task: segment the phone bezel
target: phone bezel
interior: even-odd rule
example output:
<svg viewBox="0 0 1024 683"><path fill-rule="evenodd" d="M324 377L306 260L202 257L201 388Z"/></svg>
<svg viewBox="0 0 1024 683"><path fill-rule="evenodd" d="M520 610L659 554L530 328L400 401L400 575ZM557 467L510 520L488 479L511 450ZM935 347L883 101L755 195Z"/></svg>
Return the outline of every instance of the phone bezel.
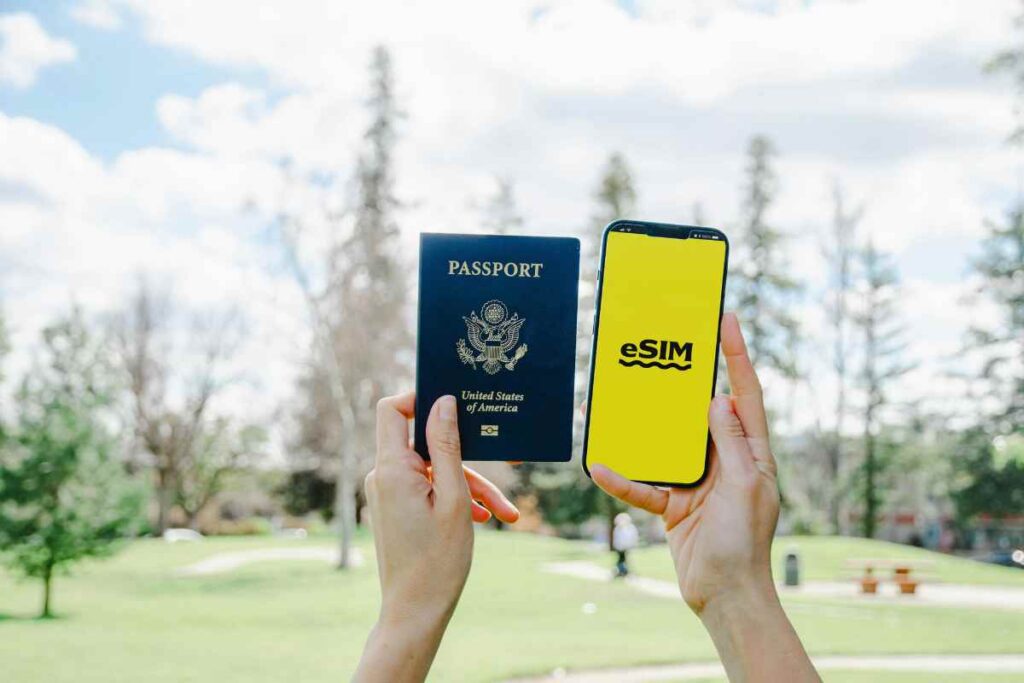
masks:
<svg viewBox="0 0 1024 683"><path fill-rule="evenodd" d="M595 369L595 361L599 328L606 248L609 234L616 232L647 235L651 237L670 239L691 239L694 232L714 235L714 239L723 241L726 249L723 265L722 285L716 333L714 370L710 390L709 399L714 397L717 380L721 338L721 321L723 316L730 247L728 237L720 230L709 227L671 224L621 219L608 224L603 231L599 264L597 273L596 294L588 375L587 406L585 418L581 462L587 477L592 478L587 462L587 451ZM709 471L711 442L710 430L707 436L704 466L700 477L692 482L667 482L644 480L631 480L656 486L679 488L696 488L705 481Z"/></svg>

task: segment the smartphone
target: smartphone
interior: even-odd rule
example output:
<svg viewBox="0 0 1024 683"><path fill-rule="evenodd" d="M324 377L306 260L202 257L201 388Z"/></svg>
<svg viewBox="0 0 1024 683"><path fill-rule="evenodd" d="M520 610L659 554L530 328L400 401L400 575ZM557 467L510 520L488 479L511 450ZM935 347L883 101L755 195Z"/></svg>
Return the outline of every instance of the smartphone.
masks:
<svg viewBox="0 0 1024 683"><path fill-rule="evenodd" d="M726 279L729 244L724 232L711 228L621 220L612 223L604 230L598 276L582 464L589 477L591 465L599 463L632 480L662 486L686 487L699 485L707 474L709 438L707 414L717 378L719 336Z"/></svg>

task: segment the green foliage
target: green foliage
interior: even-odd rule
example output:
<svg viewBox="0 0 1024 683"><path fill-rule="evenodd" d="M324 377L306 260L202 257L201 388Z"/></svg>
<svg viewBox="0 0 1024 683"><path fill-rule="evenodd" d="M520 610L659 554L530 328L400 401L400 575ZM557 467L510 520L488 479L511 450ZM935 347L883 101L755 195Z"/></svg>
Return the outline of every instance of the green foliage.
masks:
<svg viewBox="0 0 1024 683"><path fill-rule="evenodd" d="M1024 509L1024 459L1021 455L1022 448L1019 435L994 439L981 427L966 431L960 438L960 451L957 460L957 486L953 494L959 520L966 525L983 514L997 519L1017 515Z"/></svg>
<svg viewBox="0 0 1024 683"><path fill-rule="evenodd" d="M276 489L276 493L281 497L285 509L290 515L303 516L315 511L321 514L325 521L330 521L333 517L334 511L333 507L336 493L336 482L322 475L320 471L316 469L294 470L288 474L287 480Z"/></svg>
<svg viewBox="0 0 1024 683"><path fill-rule="evenodd" d="M882 426L882 411L888 400L886 391L891 382L911 369L900 360L904 346L901 340L902 328L898 320L898 274L889 256L879 251L869 241L860 258L863 280L863 293L860 310L854 318L863 336L863 365L861 369L861 381L865 393L863 484L861 488L862 520L862 534L870 539L875 533L878 514L881 508L883 488L879 482L897 446L879 437Z"/></svg>
<svg viewBox="0 0 1024 683"><path fill-rule="evenodd" d="M107 426L111 420L112 373L99 346L90 336L77 310L70 317L44 330L43 337L45 362L37 363L25 378L18 393L18 413L16 421L0 448L0 549L9 565L27 576L44 580L43 617L50 614L50 583L55 571L86 557L110 554L114 541L130 533L139 516L141 495L126 479L116 455L119 445Z"/></svg>
<svg viewBox="0 0 1024 683"><path fill-rule="evenodd" d="M996 434L1024 433L1024 203L1019 203L1009 213L1004 224L988 223L988 234L982 244L982 254L974 263L974 269L984 279L979 294L991 300L998 307L1000 320L996 326L988 328L975 327L970 330L969 345L982 356L981 379L995 401L996 409L990 414L991 430Z"/></svg>

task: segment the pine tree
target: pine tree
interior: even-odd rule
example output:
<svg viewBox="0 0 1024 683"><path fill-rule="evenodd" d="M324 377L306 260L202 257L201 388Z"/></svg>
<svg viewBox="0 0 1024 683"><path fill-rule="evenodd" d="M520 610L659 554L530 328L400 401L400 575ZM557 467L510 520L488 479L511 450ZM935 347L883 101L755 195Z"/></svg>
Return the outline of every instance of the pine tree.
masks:
<svg viewBox="0 0 1024 683"><path fill-rule="evenodd" d="M743 321L748 348L754 365L759 368L771 368L787 379L797 377L796 350L792 348L792 340L797 336L798 324L791 312L793 299L800 289L798 284L788 273L783 252L784 234L767 222L767 215L777 192L777 177L772 165L776 152L770 139L756 135L749 143L743 203L743 225L734 242L736 246L732 264L730 288L735 305Z"/></svg>
<svg viewBox="0 0 1024 683"><path fill-rule="evenodd" d="M600 255L602 237L605 226L616 219L629 217L635 209L636 193L630 169L622 153L612 153L608 158L594 195L596 209L582 236L581 279L577 347L576 405L580 405L586 399L592 336L592 326L596 297L596 278ZM519 481L517 493L536 496L541 513L547 521L556 526L578 525L597 514L607 514L610 534L614 515L623 508L614 499L601 493L584 475L581 468L554 467L536 463L525 463L516 469ZM579 453L582 441L582 417L577 413L575 452Z"/></svg>
<svg viewBox="0 0 1024 683"><path fill-rule="evenodd" d="M854 318L863 337L863 360L860 376L865 396L863 419L863 440L864 456L862 472L863 482L861 501L863 505L862 534L869 539L875 535L878 513L882 503L879 483L884 466L882 452L885 445L879 441L883 428L883 411L888 402L888 390L892 381L911 369L899 360L905 345L901 342L902 328L898 319L898 275L888 256L879 252L870 240L860 255L860 264L863 274L863 292L858 313Z"/></svg>
<svg viewBox="0 0 1024 683"><path fill-rule="evenodd" d="M1024 501L1024 430L1024 199L1019 191L1003 224L989 222L980 257L972 265L983 281L976 294L994 304L999 314L999 321L993 327L973 327L968 334L968 353L981 361L976 384L986 393L981 403L982 420L964 436L962 453L957 463L964 482L955 492L958 514L965 521L978 514L985 513L998 517L1018 514ZM1024 143L1024 105L1024 49L1019 43L1013 47L998 53L988 65L990 71L1011 73L1016 91L1015 116L1018 123L1008 141L1016 147ZM1024 28L1023 11L1014 22L1018 29Z"/></svg>
<svg viewBox="0 0 1024 683"><path fill-rule="evenodd" d="M832 362L836 377L835 420L831 436L826 442L826 481L828 516L833 534L841 533L840 510L843 489L840 480L843 473L844 440L845 424L848 411L848 358L850 354L850 298L854 284L854 267L857 254L856 243L857 227L863 215L863 209L859 207L852 209L848 207L841 187L837 182L833 188L833 217L830 243L824 252L830 267L829 300L827 305L833 336Z"/></svg>
<svg viewBox="0 0 1024 683"><path fill-rule="evenodd" d="M18 417L0 448L0 552L14 569L43 582L42 617L51 616L52 581L58 570L86 557L100 557L111 553L115 542L131 532L140 515L141 495L127 480L122 465L116 459L119 444L106 425L112 420L113 371L104 357L101 346L89 333L77 310L67 319L47 328L43 334L45 360L27 374L18 393Z"/></svg>

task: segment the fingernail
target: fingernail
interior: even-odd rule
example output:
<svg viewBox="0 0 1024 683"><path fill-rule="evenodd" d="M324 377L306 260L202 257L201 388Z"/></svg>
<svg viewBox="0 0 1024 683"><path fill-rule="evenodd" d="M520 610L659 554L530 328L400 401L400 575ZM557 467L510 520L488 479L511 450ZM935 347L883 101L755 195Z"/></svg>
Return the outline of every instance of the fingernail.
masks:
<svg viewBox="0 0 1024 683"><path fill-rule="evenodd" d="M439 415L442 420L449 421L454 421L456 414L456 401L454 397L455 396L447 395L439 398Z"/></svg>

